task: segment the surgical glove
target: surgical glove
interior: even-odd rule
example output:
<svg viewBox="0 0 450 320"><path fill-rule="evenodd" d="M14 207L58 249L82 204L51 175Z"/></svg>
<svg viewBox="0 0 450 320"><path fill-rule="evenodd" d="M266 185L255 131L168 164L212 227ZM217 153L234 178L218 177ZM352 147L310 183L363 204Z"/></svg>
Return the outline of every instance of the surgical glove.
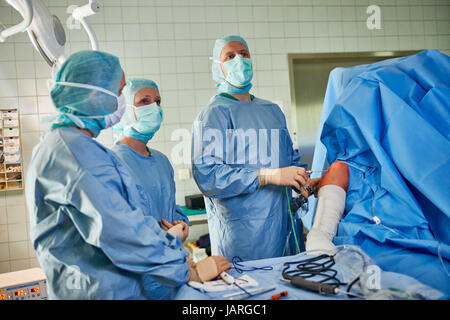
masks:
<svg viewBox="0 0 450 320"><path fill-rule="evenodd" d="M226 271L230 269L232 265L225 257L219 256L212 256L202 260L195 264L190 263L189 272L190 272L189 281L205 282L206 281L211 280L217 277L221 272Z"/></svg>
<svg viewBox="0 0 450 320"><path fill-rule="evenodd" d="M306 197L307 198L312 195L314 195L317 199L318 195L318 187L320 183L322 178L321 177L317 178L309 179L305 186L302 189L302 195Z"/></svg>
<svg viewBox="0 0 450 320"><path fill-rule="evenodd" d="M173 225L177 225L181 224L183 227L182 231L183 233L183 239L182 237L181 242L187 241L186 240L189 234L189 227L184 221L178 220L177 221L173 221Z"/></svg>
<svg viewBox="0 0 450 320"><path fill-rule="evenodd" d="M175 225L168 230L167 231L167 232L172 234L178 237L183 244L184 240L183 226L180 224L177 225Z"/></svg>
<svg viewBox="0 0 450 320"><path fill-rule="evenodd" d="M337 251L333 243L333 239L337 232L337 228L345 208L346 192L344 189L336 185L326 185L321 187L318 193L318 201L313 225L307 236L306 245L306 251L317 250L317 254L323 254L334 255Z"/></svg>
<svg viewBox="0 0 450 320"><path fill-rule="evenodd" d="M282 168L274 169L262 169L258 170L258 176L260 185L262 186L270 184L274 185L283 186L291 186L296 188L300 190L302 186L306 184L309 178L304 168L295 166L290 166Z"/></svg>
<svg viewBox="0 0 450 320"><path fill-rule="evenodd" d="M188 235L188 227L186 223L182 221L174 221L173 223L169 223L164 217L161 221L162 225L162 229L168 232L177 236L183 244L186 239Z"/></svg>

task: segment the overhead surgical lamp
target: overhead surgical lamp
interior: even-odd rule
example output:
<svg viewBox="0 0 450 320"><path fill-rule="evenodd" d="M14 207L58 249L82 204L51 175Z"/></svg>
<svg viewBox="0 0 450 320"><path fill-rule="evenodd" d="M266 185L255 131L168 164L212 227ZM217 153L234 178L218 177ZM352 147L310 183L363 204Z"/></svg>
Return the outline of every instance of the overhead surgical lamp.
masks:
<svg viewBox="0 0 450 320"><path fill-rule="evenodd" d="M47 7L43 4L41 0L7 0L5 1L23 16L23 22L8 28L0 23L0 42L4 42L9 37L22 32L27 31L29 38L35 48L49 65L53 67L61 65L66 59L65 52L66 36L63 25L57 16L50 13ZM93 50L98 50L98 42L95 33L86 20L87 17L96 13L101 9L95 0L89 0L89 3L83 6L75 8L72 13L72 17L80 22L89 36L91 46Z"/></svg>

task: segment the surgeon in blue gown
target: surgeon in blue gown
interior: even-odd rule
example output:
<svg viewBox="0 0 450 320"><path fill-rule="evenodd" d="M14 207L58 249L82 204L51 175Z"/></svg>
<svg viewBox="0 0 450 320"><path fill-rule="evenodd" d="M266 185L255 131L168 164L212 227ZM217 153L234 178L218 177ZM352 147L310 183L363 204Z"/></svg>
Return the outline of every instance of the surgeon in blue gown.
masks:
<svg viewBox="0 0 450 320"><path fill-rule="evenodd" d="M142 198L128 169L114 153L94 140L103 129L114 124L121 116L116 114L123 107L121 91L126 82L118 58L110 54L97 51L80 51L70 56L60 68L50 95L58 113L51 128L33 150L32 159L27 171L26 199L30 217L30 236L40 264L46 274L49 297L53 299L146 299L142 276L149 276L167 286L179 287L190 279L206 279L214 276L210 273L200 277L201 272L212 270L219 272L230 266L218 258L201 270L187 261L187 254L178 237L162 229L158 223L147 211L152 210L151 203Z"/></svg>
<svg viewBox="0 0 450 320"><path fill-rule="evenodd" d="M252 84L253 70L250 52L246 41L239 36L228 36L221 39L216 40L213 52L213 79L216 83L219 92L199 114L193 125L192 152L192 167L194 179L205 198L212 253L222 255L230 259L237 256L244 260L268 258L295 253L298 247L289 235L293 224L289 217L288 200L292 186L299 191L308 180L304 167L300 162L300 155L294 151L291 139L287 129L285 116L278 105L249 94Z"/></svg>
<svg viewBox="0 0 450 320"><path fill-rule="evenodd" d="M136 182L137 186L143 197L149 198L148 202L152 202L152 209L148 211L161 225L164 230L170 231L175 230L175 234L179 235L181 242L185 241L188 235L189 220L180 207L176 205L175 192L174 171L167 157L162 153L154 149L149 148L147 144L158 130L163 120L163 111L161 107L161 98L157 84L151 80L138 78L128 79L123 91L127 104L125 113L121 120L113 129L117 140L112 149L116 154L127 166ZM167 299L173 296L173 288L163 286L148 276L145 286L149 299Z"/></svg>

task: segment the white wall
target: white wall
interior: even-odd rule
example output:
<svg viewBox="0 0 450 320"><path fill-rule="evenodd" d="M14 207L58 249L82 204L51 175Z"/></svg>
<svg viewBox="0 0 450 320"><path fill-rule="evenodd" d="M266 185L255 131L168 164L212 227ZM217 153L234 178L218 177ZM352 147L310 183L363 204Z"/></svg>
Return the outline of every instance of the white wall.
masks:
<svg viewBox="0 0 450 320"><path fill-rule="evenodd" d="M211 79L209 59L215 39L230 34L240 34L248 41L256 69L252 93L259 97L283 102L290 123L290 96L286 53L337 52L428 49L435 48L450 54L450 0L387 0L381 1L333 0L225 0L98 0L101 6L101 13L88 19L92 23L100 42L100 49L118 55L127 77L147 77L156 81L160 86L165 114L164 124L149 145L169 155L176 142L170 141L170 135L175 128L190 128L195 116L215 93L214 85ZM32 47L24 33L0 44L0 108L16 106L20 107L25 169L30 160L32 149L47 126L40 123L41 118L54 111L49 98L45 82L49 75L49 68ZM28 218L23 191L0 192L0 273L24 269L38 265L29 239ZM88 38L82 30L70 30L66 29L68 41L67 53L89 48ZM366 26L366 7L371 4L380 5L382 12L382 30L369 31ZM62 0L46 0L51 12L57 15L64 24L67 19L66 8L71 4L85 4L87 0L68 1ZM184 195L199 192L192 179L188 181L177 181L177 202L184 205ZM16 12L0 0L0 21L9 26L20 20ZM108 146L112 144L111 132L101 133L100 140ZM179 168L187 166L175 166L175 174Z"/></svg>

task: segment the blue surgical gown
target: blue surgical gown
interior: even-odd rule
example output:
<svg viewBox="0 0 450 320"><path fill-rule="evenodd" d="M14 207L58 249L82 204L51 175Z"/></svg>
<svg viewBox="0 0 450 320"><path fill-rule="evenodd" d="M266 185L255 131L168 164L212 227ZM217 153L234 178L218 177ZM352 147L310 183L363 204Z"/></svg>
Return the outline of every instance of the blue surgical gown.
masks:
<svg viewBox="0 0 450 320"><path fill-rule="evenodd" d="M61 127L48 132L34 149L31 162L27 171L26 199L30 216L30 235L40 264L46 275L50 299L146 299L142 276L148 276L168 286L179 287L188 280L189 275L186 251L178 238L161 229L157 222L147 211L153 208L142 199L128 170L114 153L76 129L68 127Z"/></svg>
<svg viewBox="0 0 450 320"><path fill-rule="evenodd" d="M349 182L344 217L339 224L335 244L352 244L360 246L384 270L405 274L446 293L450 293L450 153L450 58L437 50L428 50L413 56L394 59L370 65L338 70L342 75L341 92L329 110L329 115L324 123L321 139L328 152L328 161L342 160L349 165Z"/></svg>
<svg viewBox="0 0 450 320"><path fill-rule="evenodd" d="M291 139L287 129L285 117L278 105L255 97L251 102L242 102L219 95L212 97L210 102L198 115L193 125L192 156L192 167L194 179L205 198L212 254L225 256L229 259L238 256L244 260L251 260L275 257L294 253L293 242L287 239L291 224L289 216L286 187L271 185L259 186L257 170L263 168L277 168L300 164L300 155L294 151Z"/></svg>
<svg viewBox="0 0 450 320"><path fill-rule="evenodd" d="M189 220L180 207L176 205L175 195L175 191L174 171L167 157L159 151L148 148L151 157L144 156L132 149L127 145L117 142L112 149L115 153L129 169L130 172L142 197L146 202L151 203L152 207L147 213L153 216L161 225L161 219L165 219L171 222L177 220L181 220L189 224ZM145 277L145 288L148 299L168 299L172 298L175 292L174 288L162 286L159 282L150 277Z"/></svg>

